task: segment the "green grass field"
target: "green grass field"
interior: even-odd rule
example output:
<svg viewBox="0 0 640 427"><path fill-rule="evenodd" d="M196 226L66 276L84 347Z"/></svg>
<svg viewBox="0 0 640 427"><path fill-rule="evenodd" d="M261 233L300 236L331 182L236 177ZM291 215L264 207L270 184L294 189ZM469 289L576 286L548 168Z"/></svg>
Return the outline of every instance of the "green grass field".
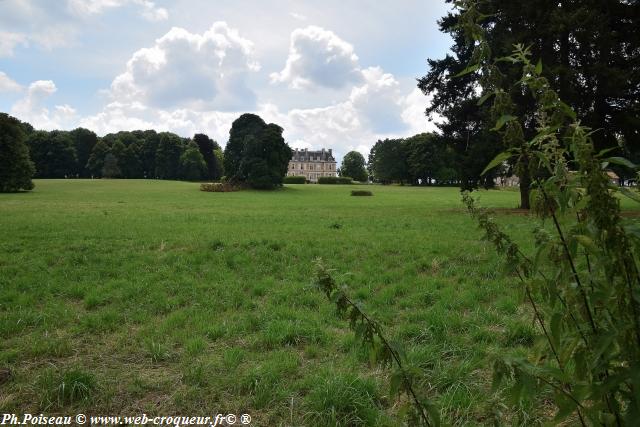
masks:
<svg viewBox="0 0 640 427"><path fill-rule="evenodd" d="M481 233L463 209L457 188L371 187L375 197L350 197L351 186L292 185L275 192L204 193L194 183L159 181L111 180L37 180L34 192L0 195L0 368L10 368L13 378L0 386L0 412L63 414L80 412L113 415L207 415L219 413L251 413L255 425L397 425L397 401L388 395L388 368L372 365L344 321L336 317L334 308L311 284L314 258L322 257L372 316L382 323L391 339L404 343L409 361L422 370L421 390L438 400L445 422L460 425L489 423L495 417L532 423L545 412L537 406L514 413L491 398L491 362L496 355L526 351L534 336L532 321L516 290L516 281L504 275L502 262L480 238ZM501 223L518 239L524 239L536 222L529 216L500 214ZM479 192L483 205L510 209L516 205L519 193L508 191Z"/></svg>

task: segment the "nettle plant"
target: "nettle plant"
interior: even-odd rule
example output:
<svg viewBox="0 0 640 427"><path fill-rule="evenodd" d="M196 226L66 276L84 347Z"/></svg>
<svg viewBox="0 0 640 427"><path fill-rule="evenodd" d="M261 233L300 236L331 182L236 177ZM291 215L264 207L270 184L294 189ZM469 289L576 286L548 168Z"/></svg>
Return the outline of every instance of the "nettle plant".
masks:
<svg viewBox="0 0 640 427"><path fill-rule="evenodd" d="M506 257L507 263L517 277L525 299L530 306L539 328L541 339L526 358L503 357L494 366L494 387L505 386L515 404L549 394L556 408L554 422L571 421L584 425L635 425L640 417L640 276L639 272L640 228L635 222L622 219L619 200L624 195L640 203L640 193L613 184L605 172L609 164L614 163L638 170L638 166L620 157L605 157L610 150L595 153L591 136L596 131L582 126L574 111L561 100L542 75L542 62L532 62L530 50L517 44L511 56L493 60L480 23L485 17L472 0L457 3L464 11L460 23L475 48L474 60L465 71L470 72L480 71L483 94L480 103L493 99L492 111L497 116L495 130L502 133L507 149L493 160L485 171L514 158L531 162L531 210L544 221L533 233L535 252L528 255L502 230L489 212L477 207L470 193L463 193L463 201L498 252ZM503 61L522 66L522 78L515 84L531 94L536 103L537 132L531 140L525 141L520 119L513 115L514 108L508 93L495 83L501 78L497 63Z"/></svg>
<svg viewBox="0 0 640 427"><path fill-rule="evenodd" d="M316 259L315 264L315 275L312 285L325 294L329 301L335 304L338 315L348 320L351 328L364 347L368 349L371 364L380 363L393 368L390 378L390 394L396 396L405 395L408 401L400 405L399 414L408 421L409 425L430 427L440 425L439 411L431 400L420 394L415 385L415 380L419 375L419 371L407 364L403 348L399 343L389 341L385 336L382 326L378 322L365 312L361 304L355 301L349 296L347 286L339 285L333 277L333 270L327 268L321 259Z"/></svg>

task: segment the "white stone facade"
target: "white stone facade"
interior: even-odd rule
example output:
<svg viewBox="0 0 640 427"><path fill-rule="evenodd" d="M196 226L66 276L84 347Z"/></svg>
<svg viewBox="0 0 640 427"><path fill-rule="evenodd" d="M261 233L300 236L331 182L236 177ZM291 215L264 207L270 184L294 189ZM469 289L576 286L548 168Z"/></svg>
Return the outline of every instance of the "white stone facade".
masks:
<svg viewBox="0 0 640 427"><path fill-rule="evenodd" d="M290 161L287 176L305 176L308 181L317 182L318 178L325 176L337 176L337 165L335 159L332 154L332 149L323 149L316 151L310 151L306 149L301 150L295 149L291 160Z"/></svg>

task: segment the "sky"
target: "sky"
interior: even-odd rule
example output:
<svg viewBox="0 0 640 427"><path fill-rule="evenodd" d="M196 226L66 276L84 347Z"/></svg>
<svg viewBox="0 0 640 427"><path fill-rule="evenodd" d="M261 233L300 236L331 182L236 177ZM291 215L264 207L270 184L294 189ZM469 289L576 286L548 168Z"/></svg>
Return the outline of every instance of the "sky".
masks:
<svg viewBox="0 0 640 427"><path fill-rule="evenodd" d="M423 114L430 100L416 88L416 80L428 71L427 58L443 58L452 41L438 31L437 22L450 8L441 0L399 0L393 1L315 0L0 0L0 110L30 123L38 129L71 129L83 126L101 135L122 130L149 129L174 132L185 137L204 132L225 146L232 120L249 111L283 127L285 140L294 148L332 148L339 158L352 149L366 154L378 139L407 136L435 129L434 122Z"/></svg>

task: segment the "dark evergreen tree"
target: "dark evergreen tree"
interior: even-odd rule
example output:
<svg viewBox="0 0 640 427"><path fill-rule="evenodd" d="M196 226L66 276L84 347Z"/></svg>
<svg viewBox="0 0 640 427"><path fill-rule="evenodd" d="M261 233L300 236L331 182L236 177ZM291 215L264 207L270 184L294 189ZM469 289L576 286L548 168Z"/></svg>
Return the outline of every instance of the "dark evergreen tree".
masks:
<svg viewBox="0 0 640 427"><path fill-rule="evenodd" d="M240 176L246 176L246 181L251 187L261 189L270 189L282 185L283 179L286 174L289 162L292 156L292 150L286 143L282 135L284 129L275 124L268 124L256 135L248 135L245 139L245 148L241 162L240 172Z"/></svg>
<svg viewBox="0 0 640 427"><path fill-rule="evenodd" d="M246 141L244 140L250 135L255 136L262 131L266 124L260 117L254 114L243 114L233 122L230 132L229 140L225 148L224 155L224 165L225 173L228 179L244 182L247 178L246 174L241 170L241 166L245 150Z"/></svg>
<svg viewBox="0 0 640 427"><path fill-rule="evenodd" d="M213 140L204 134L195 134L193 139L206 163L207 167L207 179L214 181L221 179L222 173L221 166L215 153L215 150L220 150L220 147L217 142Z"/></svg>
<svg viewBox="0 0 640 427"><path fill-rule="evenodd" d="M4 113L0 113L0 192L16 192L22 190L30 190L35 187L31 179L35 171L34 165L30 158L25 135L23 123L16 119Z"/></svg>
<svg viewBox="0 0 640 427"><path fill-rule="evenodd" d="M492 57L499 58L510 54L515 43L531 44L533 56L540 59L544 77L548 79L563 101L575 109L585 125L599 131L593 136L598 148L614 147L621 143L628 156L635 159L640 149L638 119L640 112L640 32L636 31L640 16L640 3L621 0L595 0L559 2L544 0L523 3L504 0L483 0L479 5L481 12L488 16L482 23L487 35ZM481 178L479 174L496 153L505 148L497 137L484 129L492 129L498 118L493 115L487 106L477 107L480 95L477 90L480 77L478 71L454 78L472 62L475 47L469 45L458 23L459 12L448 13L440 22L440 30L452 36L454 42L449 55L442 59L428 61L430 70L419 82L419 88L434 97L427 113L438 113L446 119L440 127L443 134L457 154L462 184L467 188L489 184L490 177ZM501 78L491 82L495 86L508 91L514 103L513 114L523 119L524 135L512 139L512 143L522 145L533 137L537 123L533 99L516 86L506 86L504 82L516 82L520 77L521 69L507 62L498 62ZM521 184L521 206L527 208L529 203L528 193L530 181L537 171L530 159L525 154L517 159L517 170Z"/></svg>
<svg viewBox="0 0 640 427"><path fill-rule="evenodd" d="M344 157L340 169L340 176L350 177L357 181L363 182L368 180L368 175L365 166L365 161L364 156L360 153L356 151L349 151Z"/></svg>

